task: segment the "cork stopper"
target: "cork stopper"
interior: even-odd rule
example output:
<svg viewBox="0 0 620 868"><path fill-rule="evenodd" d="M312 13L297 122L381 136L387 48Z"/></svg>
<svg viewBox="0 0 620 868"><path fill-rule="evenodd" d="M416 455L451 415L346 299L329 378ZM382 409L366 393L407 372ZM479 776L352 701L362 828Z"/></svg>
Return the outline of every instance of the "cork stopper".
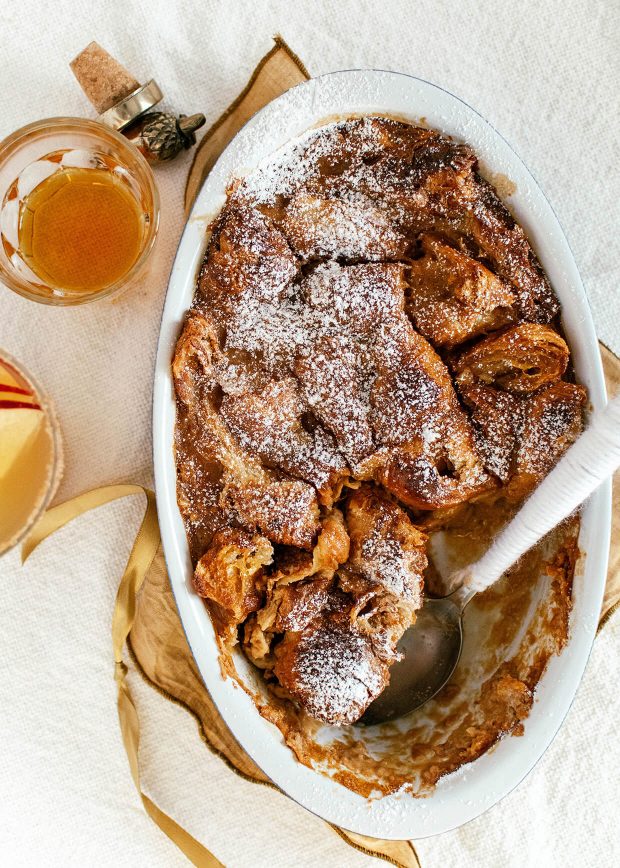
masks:
<svg viewBox="0 0 620 868"><path fill-rule="evenodd" d="M103 113L140 87L140 83L133 77L130 72L94 40L71 61L70 66L84 92L99 114Z"/></svg>

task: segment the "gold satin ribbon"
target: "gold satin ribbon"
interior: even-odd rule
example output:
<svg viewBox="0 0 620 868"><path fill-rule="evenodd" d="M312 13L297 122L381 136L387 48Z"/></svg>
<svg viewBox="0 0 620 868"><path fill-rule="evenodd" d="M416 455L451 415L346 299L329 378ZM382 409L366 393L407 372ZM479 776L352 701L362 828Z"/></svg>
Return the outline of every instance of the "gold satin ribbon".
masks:
<svg viewBox="0 0 620 868"><path fill-rule="evenodd" d="M200 868L224 868L214 855L162 810L142 791L138 761L140 729L138 715L126 680L127 668L123 660L123 651L134 620L137 595L152 563L160 542L160 537L154 492L133 483L106 486L87 492L48 510L38 522L22 547L22 564L46 537L85 512L129 495L146 494L147 503L145 514L131 551L117 592L112 621L112 640L115 664L115 679L118 687L117 706L121 731L133 780L147 814L192 863Z"/></svg>

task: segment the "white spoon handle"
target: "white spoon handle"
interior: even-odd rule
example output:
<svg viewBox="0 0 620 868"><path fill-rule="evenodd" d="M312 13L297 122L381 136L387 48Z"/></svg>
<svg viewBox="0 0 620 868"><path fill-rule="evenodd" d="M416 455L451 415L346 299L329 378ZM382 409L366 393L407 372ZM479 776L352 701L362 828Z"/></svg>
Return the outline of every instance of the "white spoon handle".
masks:
<svg viewBox="0 0 620 868"><path fill-rule="evenodd" d="M593 417L590 424L524 504L516 515L498 536L480 560L464 570L464 591L479 592L489 587L528 550L561 521L569 515L606 479L620 466L620 394L603 410Z"/></svg>

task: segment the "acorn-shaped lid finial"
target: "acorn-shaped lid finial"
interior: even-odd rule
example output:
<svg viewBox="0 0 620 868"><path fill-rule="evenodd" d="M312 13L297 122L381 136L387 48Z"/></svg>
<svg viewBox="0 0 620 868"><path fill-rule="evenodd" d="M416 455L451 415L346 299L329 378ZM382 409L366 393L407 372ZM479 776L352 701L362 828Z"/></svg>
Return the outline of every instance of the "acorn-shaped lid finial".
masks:
<svg viewBox="0 0 620 868"><path fill-rule="evenodd" d="M97 43L93 41L71 61L70 66L84 92L99 114L99 121L125 134L152 163L170 160L183 150L195 144L195 131L205 123L205 117L201 114L175 116L166 112L148 112L164 98L158 84L152 79L143 85L121 64Z"/></svg>

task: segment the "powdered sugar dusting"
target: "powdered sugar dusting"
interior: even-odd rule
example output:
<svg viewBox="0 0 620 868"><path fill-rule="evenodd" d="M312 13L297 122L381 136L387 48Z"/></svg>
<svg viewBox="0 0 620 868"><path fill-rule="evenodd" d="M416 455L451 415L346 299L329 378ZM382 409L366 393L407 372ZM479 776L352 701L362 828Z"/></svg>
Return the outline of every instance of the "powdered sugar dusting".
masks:
<svg viewBox="0 0 620 868"><path fill-rule="evenodd" d="M299 691L306 697L305 704L311 715L326 721L340 723L355 722L373 698L379 693L385 682L385 671L373 655L370 643L367 638L351 629L337 629L329 623L317 632L309 631L307 636L302 635L295 664L295 676Z"/></svg>
<svg viewBox="0 0 620 868"><path fill-rule="evenodd" d="M386 685L397 642L421 603L426 537L415 528L406 509L425 510L454 506L484 492L490 485L469 417L460 403L448 365L455 362L445 350L525 316L549 318L556 308L547 304L546 282L522 233L475 172L475 157L469 149L431 131L385 119L369 117L330 124L302 136L234 185L214 229L200 277L199 290L176 356L187 354L176 383L194 443L180 436L177 443L188 452L180 475L185 519L196 528L203 504L220 506L226 521L264 534L275 547L274 563L260 579L250 636L244 646L297 703L324 722L353 723ZM336 502L345 514L338 545L344 553L319 565L317 536L337 514ZM354 501L376 491L376 515L357 537L352 518ZM434 293L445 301L437 352L411 323L427 319L431 341L437 330ZM304 549L306 561L296 577L278 568ZM415 286L426 293L424 310L415 304ZM543 412L539 430L558 426ZM191 480L208 491L192 493ZM457 329L448 321L463 312Z"/></svg>

